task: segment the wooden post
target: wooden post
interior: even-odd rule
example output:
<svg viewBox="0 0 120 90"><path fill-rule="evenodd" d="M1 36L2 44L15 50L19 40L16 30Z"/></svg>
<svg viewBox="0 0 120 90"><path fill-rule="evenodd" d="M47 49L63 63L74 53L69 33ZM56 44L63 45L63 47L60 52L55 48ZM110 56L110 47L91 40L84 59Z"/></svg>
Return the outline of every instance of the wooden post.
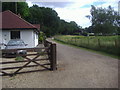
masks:
<svg viewBox="0 0 120 90"><path fill-rule="evenodd" d="M72 44L73 43L73 39L72 37L70 43Z"/></svg>
<svg viewBox="0 0 120 90"><path fill-rule="evenodd" d="M89 37L88 39L88 46L89 44Z"/></svg>
<svg viewBox="0 0 120 90"><path fill-rule="evenodd" d="M51 44L51 48L50 46L51 51L51 55L50 60L51 58L50 62L51 60L51 65L50 66L52 71L53 69L53 71L57 69L56 64L56 44Z"/></svg>
<svg viewBox="0 0 120 90"><path fill-rule="evenodd" d="M75 39L75 44L76 42L76 37Z"/></svg>
<svg viewBox="0 0 120 90"><path fill-rule="evenodd" d="M100 43L100 39L98 39L98 47L101 47Z"/></svg>
<svg viewBox="0 0 120 90"><path fill-rule="evenodd" d="M117 45L117 40L115 40L115 47L117 47L118 43Z"/></svg>
<svg viewBox="0 0 120 90"><path fill-rule="evenodd" d="M80 40L80 44L82 47L82 43L83 43L81 38Z"/></svg>
<svg viewBox="0 0 120 90"><path fill-rule="evenodd" d="M46 48L46 40L44 40L44 45Z"/></svg>

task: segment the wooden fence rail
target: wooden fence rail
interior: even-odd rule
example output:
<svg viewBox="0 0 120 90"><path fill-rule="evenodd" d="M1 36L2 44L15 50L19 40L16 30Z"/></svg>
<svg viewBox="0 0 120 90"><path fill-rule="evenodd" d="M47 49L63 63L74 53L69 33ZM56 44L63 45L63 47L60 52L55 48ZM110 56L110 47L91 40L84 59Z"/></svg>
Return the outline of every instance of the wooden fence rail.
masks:
<svg viewBox="0 0 120 90"><path fill-rule="evenodd" d="M44 45L46 47L38 48L39 47L35 48L27 48L13 49L9 49L5 50L7 49L2 50L3 55L4 54L8 52L10 53L11 52L17 52L19 50L26 50L27 52L28 53L23 55L21 54L11 55L9 56L16 57L23 57L23 60L19 61L11 60L13 61L9 60L11 61L4 61L4 58L0 63L1 65L2 63L2 67L0 69L1 76L7 75L12 76L18 74L31 72L42 71L47 70L51 70L53 71L57 69L56 60L56 44L48 41L46 39ZM29 70L25 71L22 69L33 67L37 67L40 66L45 69L40 70L42 69L36 70ZM15 64L20 65L22 64L22 66L15 66ZM12 70L15 69L15 71ZM8 65L11 64L13 65ZM34 66L33 64L34 62ZM12 71L9 71L10 70ZM20 72L21 71L23 72Z"/></svg>

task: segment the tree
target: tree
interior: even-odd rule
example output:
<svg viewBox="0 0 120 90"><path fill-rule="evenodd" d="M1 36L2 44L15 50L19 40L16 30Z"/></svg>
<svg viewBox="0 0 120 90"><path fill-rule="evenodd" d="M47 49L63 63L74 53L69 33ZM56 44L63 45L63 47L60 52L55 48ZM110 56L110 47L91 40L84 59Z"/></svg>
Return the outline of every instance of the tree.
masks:
<svg viewBox="0 0 120 90"><path fill-rule="evenodd" d="M28 20L30 23L37 24L41 24L43 21L43 16L42 11L37 5L33 5L33 6L29 8L30 15L29 16Z"/></svg>
<svg viewBox="0 0 120 90"><path fill-rule="evenodd" d="M25 2L16 2L17 4L17 13L21 15L24 19L29 18L29 13L30 15L28 4Z"/></svg>
<svg viewBox="0 0 120 90"><path fill-rule="evenodd" d="M96 7L92 5L91 7L91 11L89 12L91 12L91 16L92 28L95 34L97 34L101 33L102 35L106 35L110 34L117 33L118 28L119 26L118 22L119 20L118 19L119 17L117 12L113 10L113 9L110 5L107 9L105 8L101 8L103 7L97 8ZM86 17L88 17L87 15Z"/></svg>
<svg viewBox="0 0 120 90"><path fill-rule="evenodd" d="M29 8L27 3L25 2L2 2L2 11L9 10L13 12L13 13L20 14L22 18L27 18L29 15ZM16 11L17 9L17 13Z"/></svg>
<svg viewBox="0 0 120 90"><path fill-rule="evenodd" d="M29 18L27 19L30 23L39 24L41 25L41 29L47 36L51 36L56 34L57 32L58 34L58 30L57 30L59 26L60 17L59 19L57 12L51 8L40 7L37 5L33 5L33 6L29 8L30 14Z"/></svg>
<svg viewBox="0 0 120 90"><path fill-rule="evenodd" d="M74 21L67 22L64 20L60 20L58 31L60 34L69 35L67 34L72 35L81 31L78 31L82 28L81 27L77 25L78 24Z"/></svg>
<svg viewBox="0 0 120 90"><path fill-rule="evenodd" d="M60 18L55 10L51 9L53 8L40 7L37 5L33 5L32 7L28 7L27 3L25 2L3 2L3 11L7 10L11 10L14 13L16 13L16 8L17 10L17 14L20 14L22 17L23 18L29 22L33 24L40 24L41 28L40 30L46 34L46 36L50 37L51 36L58 34L73 34L78 30L79 30L80 27L75 23L77 22L71 21L72 22L67 22L64 20L60 20Z"/></svg>

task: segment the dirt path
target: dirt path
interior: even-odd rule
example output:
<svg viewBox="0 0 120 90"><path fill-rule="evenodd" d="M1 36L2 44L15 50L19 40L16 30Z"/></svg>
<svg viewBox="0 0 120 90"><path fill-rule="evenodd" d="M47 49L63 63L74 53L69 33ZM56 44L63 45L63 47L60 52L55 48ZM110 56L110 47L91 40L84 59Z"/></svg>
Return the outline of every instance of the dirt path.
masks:
<svg viewBox="0 0 120 90"><path fill-rule="evenodd" d="M97 54L87 51L71 47L66 45L58 44L57 45L57 52L58 66L58 70L53 72L52 71L38 72L26 74L17 75L13 77L3 77L3 87L6 88L46 88L118 88L118 60L113 58Z"/></svg>

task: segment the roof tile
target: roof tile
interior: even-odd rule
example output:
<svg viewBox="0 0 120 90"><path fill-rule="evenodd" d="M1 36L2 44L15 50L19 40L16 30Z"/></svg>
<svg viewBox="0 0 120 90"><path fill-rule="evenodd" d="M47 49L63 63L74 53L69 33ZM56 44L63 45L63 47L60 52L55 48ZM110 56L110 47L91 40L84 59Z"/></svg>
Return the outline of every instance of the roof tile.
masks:
<svg viewBox="0 0 120 90"><path fill-rule="evenodd" d="M33 25L23 19L9 10L6 11L2 12L1 11L0 16L2 13L2 28L0 25L0 28L5 29L17 29L15 28L19 29L17 28L22 29L26 28L27 30L27 28L30 29L37 29L36 26Z"/></svg>

